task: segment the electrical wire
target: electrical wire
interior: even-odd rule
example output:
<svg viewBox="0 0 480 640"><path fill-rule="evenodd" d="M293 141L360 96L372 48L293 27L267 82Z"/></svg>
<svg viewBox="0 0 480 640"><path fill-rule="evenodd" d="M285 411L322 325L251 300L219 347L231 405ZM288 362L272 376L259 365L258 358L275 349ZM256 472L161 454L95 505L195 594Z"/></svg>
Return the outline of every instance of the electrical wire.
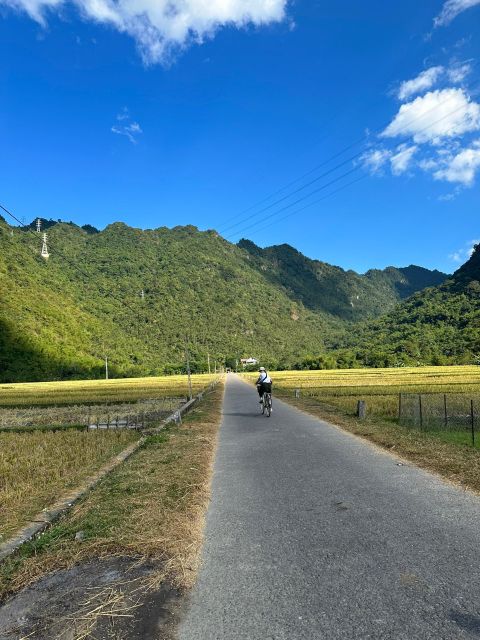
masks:
<svg viewBox="0 0 480 640"><path fill-rule="evenodd" d="M323 173L319 176L279 199L269 205L233 224L220 228L219 233L223 234L228 231L242 224L281 203L332 173L343 166L355 160L365 153L365 148L348 158L331 169ZM291 185L310 175L322 167L328 164L348 151L358 145L366 141L370 138L371 133L379 133L385 129L388 124L375 129L344 148L301 177L289 183ZM413 119L404 126L405 129L417 121L421 120L437 109L443 106L452 100L455 96L451 95L447 99L436 105L419 116ZM259 204L249 207L245 212L255 209ZM464 107L462 106L445 117L447 117ZM269 196L260 203L268 201L273 196ZM279 193L285 190L286 186L274 193ZM427 129L436 122L426 127ZM424 129L415 134L421 133Z"/></svg>

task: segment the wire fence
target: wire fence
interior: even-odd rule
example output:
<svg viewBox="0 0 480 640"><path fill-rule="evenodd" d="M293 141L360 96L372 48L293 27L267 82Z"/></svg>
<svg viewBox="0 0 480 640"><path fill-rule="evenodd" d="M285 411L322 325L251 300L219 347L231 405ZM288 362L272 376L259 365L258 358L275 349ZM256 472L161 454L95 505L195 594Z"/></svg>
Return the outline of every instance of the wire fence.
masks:
<svg viewBox="0 0 480 640"><path fill-rule="evenodd" d="M68 427L93 430L100 429L140 429L165 418L184 404L188 400L184 397L164 397L144 400L131 403L122 403L114 404L110 403L62 406L56 407L46 407L10 408L0 409L0 431L28 430L42 428L54 429L59 427L68 428Z"/></svg>
<svg viewBox="0 0 480 640"><path fill-rule="evenodd" d="M473 444L480 425L480 395L473 396L464 394L422 394L400 393L399 397L398 420L401 425L422 430L452 431L469 433Z"/></svg>

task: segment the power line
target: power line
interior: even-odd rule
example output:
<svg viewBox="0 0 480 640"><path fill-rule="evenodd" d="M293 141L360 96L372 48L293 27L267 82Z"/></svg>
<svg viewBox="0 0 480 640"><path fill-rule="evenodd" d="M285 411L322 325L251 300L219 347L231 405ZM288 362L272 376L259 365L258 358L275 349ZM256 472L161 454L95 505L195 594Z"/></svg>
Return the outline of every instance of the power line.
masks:
<svg viewBox="0 0 480 640"><path fill-rule="evenodd" d="M285 210L307 199L316 193L331 185L333 183L349 175L354 171L363 167L359 166L355 169L344 173L336 179L316 189L299 199L283 207L279 210L263 218L260 222L270 219ZM420 134L464 108L463 103L461 106L439 118L414 134L407 137L407 139L414 138ZM353 161L363 154L364 150L349 158L324 174L320 178L333 172L341 166ZM427 115L432 111L442 106L451 100L452 96L450 98L437 105L417 118L410 121L405 127L409 126ZM226 237L227 240L231 239L254 227L259 223L257 222L245 227ZM268 207L245 219L244 222L262 213L272 207ZM304 186L310 186L315 180ZM286 197L277 202L285 201ZM303 189L298 189L293 194Z"/></svg>
<svg viewBox="0 0 480 640"><path fill-rule="evenodd" d="M368 175L364 174L358 178L345 184L326 195L318 199L313 202L306 205L297 210L290 212L286 215L277 220L270 222L256 230L257 233L272 226L277 223L282 221L292 216L300 213L306 209L328 199L336 194L357 183L368 178Z"/></svg>
<svg viewBox="0 0 480 640"><path fill-rule="evenodd" d="M331 169L286 195L267 206L239 221L226 227L220 228L220 233L224 233L240 225L283 202L303 190L345 165L361 156L365 151L364 149L348 158ZM301 177L291 182L287 186L280 189L276 192L277 194L285 190L288 186L296 183L334 160L359 144L369 139L371 133L368 133L332 156L310 171L305 174ZM437 109L451 101L454 97L453 95L448 98L407 123L404 128L408 127L412 124L424 118ZM249 208L245 212L255 209L258 205L269 200L273 196L269 196L259 203ZM373 133L379 133L385 129L388 123L373 130ZM446 116L447 117L464 107L462 106ZM427 129L438 121L427 126ZM416 133L421 133L424 129Z"/></svg>
<svg viewBox="0 0 480 640"><path fill-rule="evenodd" d="M321 163L297 178L289 182L269 195L230 218L230 222L238 218L266 202L291 186L302 180L341 155L361 142L365 140L364 136L342 150L329 159ZM404 62L404 55L396 58L396 63L392 68L392 64L388 66L388 78L401 69ZM328 125L352 111L352 109L347 109L343 108L340 113L336 113L333 117L328 120ZM377 99L368 102L364 101L363 106L367 105L369 110L383 101ZM321 142L332 135L332 130L329 128L328 132L318 139L317 143ZM384 78L378 85L378 90L381 91L385 84L388 84L388 79ZM230 229L232 227L219 227L218 232L221 234ZM410 47L408 52L412 53Z"/></svg>

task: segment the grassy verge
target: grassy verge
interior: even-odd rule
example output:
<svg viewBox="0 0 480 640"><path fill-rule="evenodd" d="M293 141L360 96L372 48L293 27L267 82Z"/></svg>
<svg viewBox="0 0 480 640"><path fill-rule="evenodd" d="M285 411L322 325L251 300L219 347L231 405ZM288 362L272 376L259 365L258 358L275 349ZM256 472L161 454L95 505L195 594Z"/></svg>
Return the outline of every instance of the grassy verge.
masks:
<svg viewBox="0 0 480 640"><path fill-rule="evenodd" d="M463 442L459 434L430 431L424 432L402 427L390 420L372 417L361 420L336 407L308 398L295 399L289 395L279 393L275 394L294 406L320 418L339 426L348 431L371 441L422 467L440 474L450 480L468 487L476 491L480 491L480 453L478 449L471 446L467 437Z"/></svg>
<svg viewBox="0 0 480 640"><path fill-rule="evenodd" d="M143 447L131 458L106 478L68 514L42 536L26 545L15 555L0 565L0 598L35 581L41 576L56 569L67 568L90 559L118 555L143 559L152 558L161 561L162 571L159 581L167 579L177 587L187 587L192 584L197 566L202 537L204 516L209 497L211 471L220 416L223 386L219 384L190 415L186 417L182 425L170 425L158 435L150 436ZM83 541L74 539L78 531L82 532Z"/></svg>
<svg viewBox="0 0 480 640"><path fill-rule="evenodd" d="M4 432L0 433L0 541L4 541L18 530L27 524L29 520L44 509L49 507L67 492L76 487L105 463L139 437L137 433L128 430L84 432L69 429L65 431L45 431L37 430L26 433Z"/></svg>

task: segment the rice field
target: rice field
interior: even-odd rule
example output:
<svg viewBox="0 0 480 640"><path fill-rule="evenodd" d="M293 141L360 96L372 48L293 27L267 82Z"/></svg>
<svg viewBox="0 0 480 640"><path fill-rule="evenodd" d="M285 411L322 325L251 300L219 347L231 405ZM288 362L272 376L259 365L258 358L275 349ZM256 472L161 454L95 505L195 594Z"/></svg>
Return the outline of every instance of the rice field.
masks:
<svg viewBox="0 0 480 640"><path fill-rule="evenodd" d="M144 399L156 399L170 397L188 397L188 380L186 375L171 376L101 380L63 381L32 383L24 383L0 384L0 407L50 406L134 402ZM194 395L219 376L207 374L192 375L192 389Z"/></svg>
<svg viewBox="0 0 480 640"><path fill-rule="evenodd" d="M399 394L464 394L469 397L480 397L480 366L453 366L451 367L432 367L306 371L284 371L271 373L274 384L274 395L292 397L298 388L301 397L309 398L352 414L356 411L358 400L366 400L368 416L393 419L398 417ZM257 374L245 374L251 381Z"/></svg>
<svg viewBox="0 0 480 640"><path fill-rule="evenodd" d="M44 432L36 431L25 434L0 432L0 544L22 527L35 515L52 504L69 490L74 488L114 456L139 437L138 433L125 430L113 431L85 432L74 431Z"/></svg>
<svg viewBox="0 0 480 640"><path fill-rule="evenodd" d="M0 386L0 515L0 544L43 509L47 508L69 490L75 487L137 438L140 434L126 429L105 431L48 430L48 426L85 424L89 417L104 419L109 413L111 420L133 411L143 412L160 406L171 414L188 396L188 376L168 376L170 377L39 383L5 384ZM216 378L212 375L192 375L192 390L195 395ZM24 432L14 430L23 427L29 428Z"/></svg>

